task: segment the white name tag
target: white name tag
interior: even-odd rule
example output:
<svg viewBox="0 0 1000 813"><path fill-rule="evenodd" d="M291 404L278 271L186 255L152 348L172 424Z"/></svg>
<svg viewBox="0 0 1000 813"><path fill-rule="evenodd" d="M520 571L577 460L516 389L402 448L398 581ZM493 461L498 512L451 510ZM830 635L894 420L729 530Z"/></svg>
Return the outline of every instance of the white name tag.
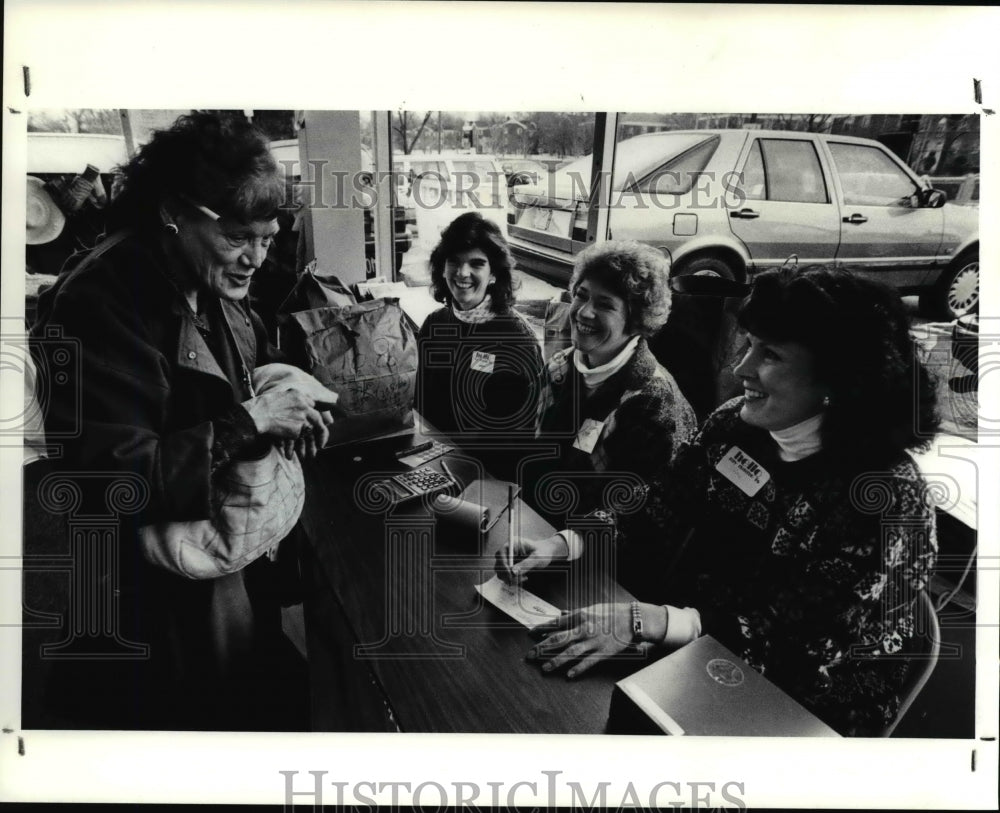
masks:
<svg viewBox="0 0 1000 813"><path fill-rule="evenodd" d="M586 419L580 428L574 442L573 447L581 450L588 454L592 453L604 427L604 422L591 419Z"/></svg>
<svg viewBox="0 0 1000 813"><path fill-rule="evenodd" d="M472 370L491 374L494 370L496 355L480 351L474 351L470 364Z"/></svg>
<svg viewBox="0 0 1000 813"><path fill-rule="evenodd" d="M736 446L733 446L725 456L716 466L716 470L738 487L748 496L753 497L770 480L770 475L760 464Z"/></svg>

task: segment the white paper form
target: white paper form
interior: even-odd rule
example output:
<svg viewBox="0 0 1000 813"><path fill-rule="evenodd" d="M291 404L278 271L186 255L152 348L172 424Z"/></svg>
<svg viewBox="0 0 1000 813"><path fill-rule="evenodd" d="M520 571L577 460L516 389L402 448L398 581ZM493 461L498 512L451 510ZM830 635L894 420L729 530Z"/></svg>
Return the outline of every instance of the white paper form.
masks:
<svg viewBox="0 0 1000 813"><path fill-rule="evenodd" d="M489 602L508 615L530 629L538 625L557 618L562 614L560 610L522 587L507 585L495 575L489 581L476 586L476 590Z"/></svg>

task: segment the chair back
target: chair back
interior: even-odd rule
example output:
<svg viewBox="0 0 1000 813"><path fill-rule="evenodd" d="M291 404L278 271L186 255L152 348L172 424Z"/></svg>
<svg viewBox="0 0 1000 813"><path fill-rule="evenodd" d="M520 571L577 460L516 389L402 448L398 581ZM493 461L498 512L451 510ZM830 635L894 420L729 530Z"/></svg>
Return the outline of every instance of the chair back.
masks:
<svg viewBox="0 0 1000 813"><path fill-rule="evenodd" d="M919 590L916 601L915 614L918 630L925 626L923 635L915 635L913 641L914 645L924 643L923 651L915 651L910 659L910 669L900 693L900 706L896 717L882 732L883 737L890 737L926 684L935 668L939 657L941 644L940 637L940 626L933 602L927 590Z"/></svg>

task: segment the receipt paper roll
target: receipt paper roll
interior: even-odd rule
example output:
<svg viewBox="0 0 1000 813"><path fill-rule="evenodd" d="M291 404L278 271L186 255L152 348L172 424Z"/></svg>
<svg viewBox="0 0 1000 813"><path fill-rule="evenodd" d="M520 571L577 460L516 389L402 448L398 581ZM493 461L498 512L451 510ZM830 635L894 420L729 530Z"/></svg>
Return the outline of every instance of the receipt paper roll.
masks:
<svg viewBox="0 0 1000 813"><path fill-rule="evenodd" d="M489 508L475 503L447 495L439 494L432 500L432 507L434 514L442 520L466 528L475 528L481 532L485 531L489 524Z"/></svg>

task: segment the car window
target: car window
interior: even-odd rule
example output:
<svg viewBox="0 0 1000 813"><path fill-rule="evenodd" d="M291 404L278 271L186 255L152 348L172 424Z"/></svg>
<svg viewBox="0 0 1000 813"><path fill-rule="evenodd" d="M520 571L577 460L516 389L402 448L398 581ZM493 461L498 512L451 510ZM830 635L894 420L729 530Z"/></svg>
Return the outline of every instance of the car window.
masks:
<svg viewBox="0 0 1000 813"><path fill-rule="evenodd" d="M755 140L742 172L742 188L745 198L749 200L767 200L767 192L763 161L759 140Z"/></svg>
<svg viewBox="0 0 1000 813"><path fill-rule="evenodd" d="M612 190L621 192L626 182L641 179L662 165L665 158L681 157L691 148L707 141L713 144L712 153L718 143L718 137L710 138L698 134L669 132L660 134L635 136L618 142L612 181ZM585 199L589 194L591 175L592 155L585 155L559 168L553 173L556 185L574 189L576 196ZM705 157L706 163L711 154Z"/></svg>
<svg viewBox="0 0 1000 813"><path fill-rule="evenodd" d="M642 192L649 192L657 194L683 194L690 190L700 172L702 172L719 145L720 139L716 137L709 139L667 162L639 184L636 188ZM616 175L619 170L616 165Z"/></svg>
<svg viewBox="0 0 1000 813"><path fill-rule="evenodd" d="M840 177L845 203L856 205L891 206L908 205L910 198L919 191L913 180L880 148L848 143L830 142L829 147Z"/></svg>
<svg viewBox="0 0 1000 813"><path fill-rule="evenodd" d="M828 203L829 198L815 147L811 141L783 139L760 139L759 144L762 151L763 165L766 178L766 199L776 201L814 203Z"/></svg>

